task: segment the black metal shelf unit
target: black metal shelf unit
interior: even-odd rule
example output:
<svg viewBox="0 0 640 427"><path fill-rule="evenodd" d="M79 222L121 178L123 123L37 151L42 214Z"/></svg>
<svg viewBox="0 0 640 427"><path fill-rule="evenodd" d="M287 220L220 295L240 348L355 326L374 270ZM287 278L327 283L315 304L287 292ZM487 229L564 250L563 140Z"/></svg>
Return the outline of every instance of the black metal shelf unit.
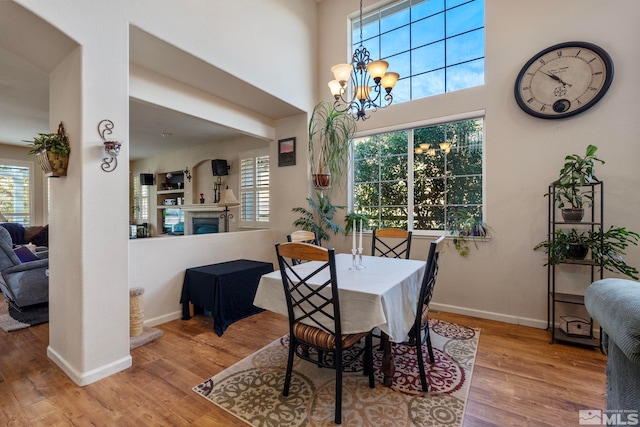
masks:
<svg viewBox="0 0 640 427"><path fill-rule="evenodd" d="M551 331L551 344L557 341L573 344L596 347L600 346L600 338L593 337L593 319L588 315L589 335L572 335L562 330L557 326L559 322L558 309L561 305L579 305L584 306L584 295L558 291L557 271L570 265L579 266L589 269L590 277L590 282L586 284L585 288L597 278L603 279L603 267L591 257L581 260L567 260L563 264L553 265L548 262L548 308L547 329ZM604 185L601 180L581 187L590 187L584 191L591 192L593 199L590 207L585 210L585 218L580 222L566 221L558 216L560 209L556 207L555 202L557 187L553 182L549 187L549 206L548 237L554 244L557 230L574 228L594 232L598 228L602 229L604 222Z"/></svg>

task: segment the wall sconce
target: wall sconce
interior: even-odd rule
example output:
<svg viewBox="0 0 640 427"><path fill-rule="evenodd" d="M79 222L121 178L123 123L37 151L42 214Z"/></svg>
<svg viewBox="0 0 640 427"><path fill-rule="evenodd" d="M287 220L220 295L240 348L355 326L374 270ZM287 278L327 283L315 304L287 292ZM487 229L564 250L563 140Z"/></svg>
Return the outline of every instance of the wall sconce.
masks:
<svg viewBox="0 0 640 427"><path fill-rule="evenodd" d="M188 182L192 182L191 181L192 176L189 170L188 165L183 172L186 179L187 177Z"/></svg>
<svg viewBox="0 0 640 427"><path fill-rule="evenodd" d="M107 141L105 138L105 134L111 135L114 126L113 121L105 119L98 123L98 132L104 144L104 150L108 157L102 158L103 162L101 166L102 170L106 172L111 172L117 168L117 158L119 154L122 143L118 141Z"/></svg>

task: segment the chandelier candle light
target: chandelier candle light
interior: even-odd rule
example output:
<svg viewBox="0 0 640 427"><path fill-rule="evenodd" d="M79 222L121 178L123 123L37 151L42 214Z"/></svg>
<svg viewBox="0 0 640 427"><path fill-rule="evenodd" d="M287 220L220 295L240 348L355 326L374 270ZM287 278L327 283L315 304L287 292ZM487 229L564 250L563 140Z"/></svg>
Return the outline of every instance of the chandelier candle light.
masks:
<svg viewBox="0 0 640 427"><path fill-rule="evenodd" d="M331 68L335 79L329 82L328 85L335 100L334 107L341 112L349 111L356 120L364 120L368 118L367 109L375 111L379 108L383 108L391 104L393 100L392 90L400 76L394 72L387 72L389 63L383 60L372 61L369 52L363 45L362 0L360 0L360 44L353 54L351 64L337 64ZM349 81L353 90L350 97L348 93Z"/></svg>

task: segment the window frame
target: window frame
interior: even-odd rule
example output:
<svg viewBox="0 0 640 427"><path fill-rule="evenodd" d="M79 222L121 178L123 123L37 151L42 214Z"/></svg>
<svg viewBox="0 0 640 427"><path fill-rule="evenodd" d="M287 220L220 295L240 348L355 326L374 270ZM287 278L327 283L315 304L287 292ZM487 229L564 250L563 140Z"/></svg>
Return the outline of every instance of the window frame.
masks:
<svg viewBox="0 0 640 427"><path fill-rule="evenodd" d="M406 65L409 71L408 75L400 75L395 91L394 104L403 103L479 86L486 84L486 7L487 0L461 0L449 7L443 1L443 10L414 19L410 16L407 23L388 29L384 29L378 24L386 18L392 17L396 13L407 9L411 16L411 9L429 1L430 0L400 0L386 3L362 15L363 30L377 22L377 29L362 36L362 43L372 56L372 60L380 59L389 62L389 70L397 72ZM448 12L468 5L476 1L482 2L482 25L453 34L447 34L446 16ZM482 56L447 64L447 43L455 43L456 38L470 34L475 31L483 31L480 37L482 44ZM412 27L424 21L435 17L440 14L444 15L444 30L443 38L420 45L412 46L413 32ZM468 86L459 87L453 81L449 82L447 75L453 68L473 63L482 59L482 82ZM438 44L443 43L443 65L435 68L413 73L415 52ZM405 27L408 28L409 35L407 45L402 46L400 50L386 56L382 56L382 37ZM414 79L424 76L432 75L437 72L442 72L443 91L434 91L416 96L417 89L414 85ZM348 51L351 56L360 43L360 17L357 12L350 16L348 36ZM408 81L406 99L402 98L400 94L403 83ZM408 54L407 63L393 58ZM376 48L371 47L374 40ZM416 81L415 85L420 86Z"/></svg>
<svg viewBox="0 0 640 427"><path fill-rule="evenodd" d="M381 134L402 131L407 131L454 122L476 119L483 119L482 140L482 209L481 207L483 223L487 218L486 203L486 114L484 109L423 120L380 128L371 129L356 133L354 139ZM415 203L414 196L414 163L413 159L414 149L412 139L407 138L407 205L408 209L407 221L408 229L418 236L437 236L450 234L448 229L438 230L434 229L426 230L417 230L413 228L414 207ZM355 149L353 139L350 144L349 152L347 202L349 211L354 212L355 200L354 188L355 158Z"/></svg>
<svg viewBox="0 0 640 427"><path fill-rule="evenodd" d="M28 207L29 211L25 214L18 216L23 216L28 217L28 224L20 223L25 227L34 223L34 217L35 213L34 211L35 201L34 197L35 193L35 166L34 162L4 158L0 158L0 165L12 167L27 168L28 170L28 196L29 200ZM2 211L3 215L11 222L14 222L9 219L16 217L16 212L6 212Z"/></svg>

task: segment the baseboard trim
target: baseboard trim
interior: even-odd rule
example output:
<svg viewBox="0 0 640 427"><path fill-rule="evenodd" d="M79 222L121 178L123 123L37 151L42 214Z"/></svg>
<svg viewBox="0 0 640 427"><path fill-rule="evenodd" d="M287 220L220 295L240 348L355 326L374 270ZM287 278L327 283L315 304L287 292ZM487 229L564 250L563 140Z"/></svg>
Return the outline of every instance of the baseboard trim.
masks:
<svg viewBox="0 0 640 427"><path fill-rule="evenodd" d="M153 327L174 320L182 318L182 311L180 310L175 312L149 319L143 321L143 325L149 327Z"/></svg>
<svg viewBox="0 0 640 427"><path fill-rule="evenodd" d="M527 318L499 313L479 310L456 306L431 302L429 307L432 309L475 317L507 323L532 327L540 329L547 329L547 321L538 319Z"/></svg>
<svg viewBox="0 0 640 427"><path fill-rule="evenodd" d="M98 368L84 373L78 371L73 367L50 346L47 346L47 355L59 368L63 370L70 379L80 386L85 386L128 368L132 366L132 359L130 355Z"/></svg>

